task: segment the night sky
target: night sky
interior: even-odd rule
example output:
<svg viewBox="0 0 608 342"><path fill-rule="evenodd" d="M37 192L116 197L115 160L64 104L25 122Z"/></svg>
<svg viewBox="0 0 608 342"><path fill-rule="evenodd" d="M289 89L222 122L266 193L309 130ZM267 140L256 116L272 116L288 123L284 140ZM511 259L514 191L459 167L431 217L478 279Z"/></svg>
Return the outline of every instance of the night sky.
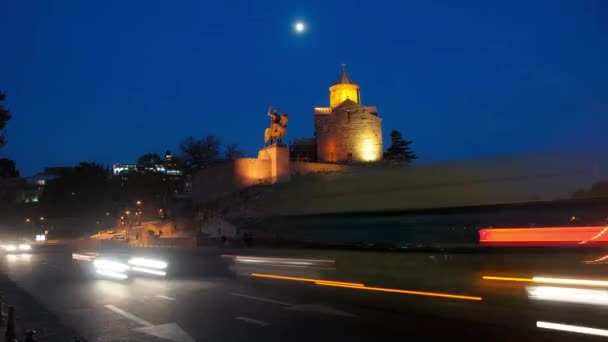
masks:
<svg viewBox="0 0 608 342"><path fill-rule="evenodd" d="M608 112L608 2L604 0L495 1L479 0L439 1L287 1L283 0L221 1L100 1L66 0L58 1L0 1L0 89L5 92L13 118L8 125L8 145L0 151L0 157L13 158L24 176L34 174L46 166L72 165L84 160L108 164L134 161L141 153L175 151L180 141L187 136L217 135L224 143L238 143L250 157L263 145L263 129L268 123L266 108L271 104L290 114L287 138L313 136L313 106L328 106L328 89L345 62L352 78L361 86L363 104L379 106L386 142L391 129L400 129L413 144L421 163L589 145L607 144ZM309 27L304 34L294 33L293 26L299 18Z"/></svg>

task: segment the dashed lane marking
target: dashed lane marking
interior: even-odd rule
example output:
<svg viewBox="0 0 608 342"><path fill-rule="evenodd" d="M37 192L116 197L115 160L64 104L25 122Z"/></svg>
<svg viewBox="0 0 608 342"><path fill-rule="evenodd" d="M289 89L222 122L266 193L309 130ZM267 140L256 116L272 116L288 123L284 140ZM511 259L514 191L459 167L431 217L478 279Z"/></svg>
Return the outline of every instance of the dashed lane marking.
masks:
<svg viewBox="0 0 608 342"><path fill-rule="evenodd" d="M293 304L276 300L260 297L253 296L244 294L231 292L230 294L232 295L260 301L267 302L280 305L289 306L293 306Z"/></svg>
<svg viewBox="0 0 608 342"><path fill-rule="evenodd" d="M153 324L143 319L125 311L112 305L106 305L105 307L121 315L126 318L131 320L143 326L151 327L154 325Z"/></svg>
<svg viewBox="0 0 608 342"><path fill-rule="evenodd" d="M240 316L239 317L235 317L235 319L243 321L249 323L265 327L270 325L270 323L254 319L246 317Z"/></svg>

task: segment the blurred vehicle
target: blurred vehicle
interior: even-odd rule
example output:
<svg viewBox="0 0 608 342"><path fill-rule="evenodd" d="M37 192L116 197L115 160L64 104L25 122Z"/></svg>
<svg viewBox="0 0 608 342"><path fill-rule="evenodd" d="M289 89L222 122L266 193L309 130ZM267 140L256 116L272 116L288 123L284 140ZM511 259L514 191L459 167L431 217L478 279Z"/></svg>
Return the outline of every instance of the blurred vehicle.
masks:
<svg viewBox="0 0 608 342"><path fill-rule="evenodd" d="M9 241L2 243L1 247L4 252L7 253L26 253L31 251L32 247L30 243L26 241Z"/></svg>
<svg viewBox="0 0 608 342"><path fill-rule="evenodd" d="M128 255L119 253L106 253L102 254L91 252L84 253L73 253L72 258L75 263L80 266L83 274L92 274L96 277L106 278L120 280L127 280L134 274L155 276L164 278L167 274L168 262L159 259Z"/></svg>

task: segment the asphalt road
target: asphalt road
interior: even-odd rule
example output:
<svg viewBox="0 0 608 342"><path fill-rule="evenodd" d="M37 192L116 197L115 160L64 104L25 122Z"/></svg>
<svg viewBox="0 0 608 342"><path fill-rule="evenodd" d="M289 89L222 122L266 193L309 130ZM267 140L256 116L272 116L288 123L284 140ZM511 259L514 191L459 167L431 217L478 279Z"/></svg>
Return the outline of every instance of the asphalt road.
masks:
<svg viewBox="0 0 608 342"><path fill-rule="evenodd" d="M173 258L172 263L178 263L181 272L167 279L137 278L124 282L92 278L73 264L70 253L37 252L29 256L2 256L0 268L69 326L90 341L339 341L415 340L459 337L475 340L521 341L591 339L586 335L536 328L537 321L543 321L608 329L607 312L603 306L554 302L535 302L526 297L525 284L516 282L476 282L464 288L459 281L449 282L444 274L437 274L438 283L434 290L484 297L480 301L365 290L355 288L317 285L309 282L236 276L211 256L185 255ZM419 283L401 284L401 289L420 290Z"/></svg>

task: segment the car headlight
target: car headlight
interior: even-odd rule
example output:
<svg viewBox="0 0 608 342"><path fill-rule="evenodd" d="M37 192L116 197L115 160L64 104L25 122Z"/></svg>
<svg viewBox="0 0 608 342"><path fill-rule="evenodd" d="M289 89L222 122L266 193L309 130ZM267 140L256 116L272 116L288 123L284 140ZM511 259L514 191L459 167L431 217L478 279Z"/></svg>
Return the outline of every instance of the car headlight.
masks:
<svg viewBox="0 0 608 342"><path fill-rule="evenodd" d="M93 263L94 267L98 270L107 270L117 272L125 272L129 270L130 268L131 267L123 263L111 260L103 259L96 259Z"/></svg>
<svg viewBox="0 0 608 342"><path fill-rule="evenodd" d="M18 247L19 250L22 251L27 251L31 250L31 245L27 244L20 244Z"/></svg>
<svg viewBox="0 0 608 342"><path fill-rule="evenodd" d="M131 265L131 270L134 272L144 273L159 276L166 276L166 269L169 264L165 261L138 257L134 257L129 259L127 263Z"/></svg>
<svg viewBox="0 0 608 342"><path fill-rule="evenodd" d="M166 269L168 265L167 262L160 260L151 259L138 257L136 257L129 259L128 262L130 265L149 268L156 269Z"/></svg>
<svg viewBox="0 0 608 342"><path fill-rule="evenodd" d="M5 245L3 246L2 246L4 250L11 252L11 251L15 251L17 250L17 246L15 245Z"/></svg>

